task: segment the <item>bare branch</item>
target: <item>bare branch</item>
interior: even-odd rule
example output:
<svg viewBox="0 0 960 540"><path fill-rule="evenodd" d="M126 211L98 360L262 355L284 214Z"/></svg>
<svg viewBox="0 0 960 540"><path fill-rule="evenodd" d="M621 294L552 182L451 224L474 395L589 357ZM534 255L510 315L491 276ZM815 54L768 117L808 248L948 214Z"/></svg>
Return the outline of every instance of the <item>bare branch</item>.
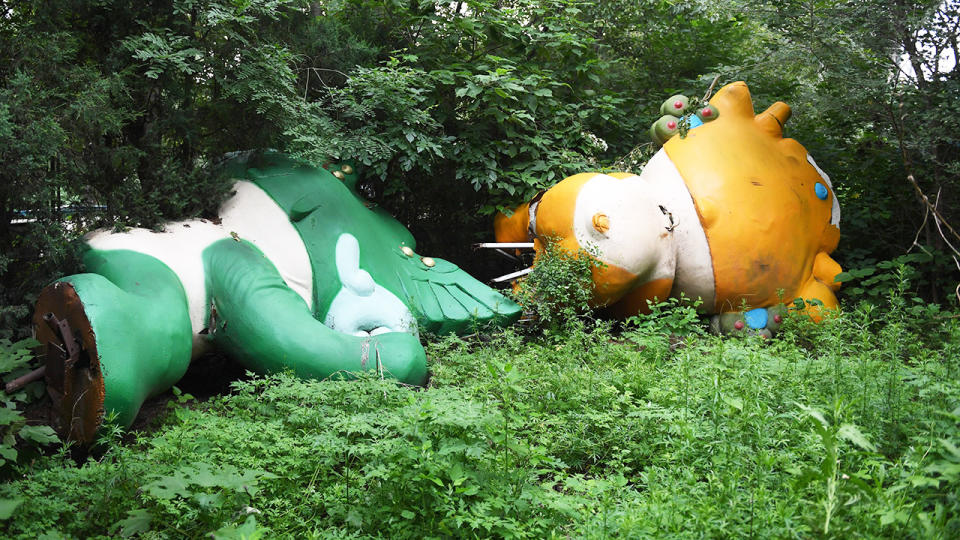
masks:
<svg viewBox="0 0 960 540"><path fill-rule="evenodd" d="M715 86L720 78L719 74L714 77L712 82L706 92L703 98L703 101L706 102L711 96Z"/></svg>
<svg viewBox="0 0 960 540"><path fill-rule="evenodd" d="M942 215L936 205L931 203L929 199L923 192L913 174L911 161L905 147L903 126L892 113L892 106L891 114L896 133L904 167L907 173L907 178L925 207L925 214L932 214L938 233L951 252L951 256L960 271L960 251L949 240L944 228L958 241L960 241L960 235ZM955 291L960 302L960 283ZM900 119L904 118L902 112L903 104L899 104L901 112ZM938 189L937 202L941 193Z"/></svg>

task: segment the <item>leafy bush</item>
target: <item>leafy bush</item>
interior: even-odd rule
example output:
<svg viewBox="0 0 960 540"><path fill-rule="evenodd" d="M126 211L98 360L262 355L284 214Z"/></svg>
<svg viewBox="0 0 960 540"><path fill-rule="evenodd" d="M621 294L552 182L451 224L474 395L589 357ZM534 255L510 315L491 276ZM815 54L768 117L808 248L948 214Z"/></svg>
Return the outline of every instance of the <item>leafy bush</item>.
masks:
<svg viewBox="0 0 960 540"><path fill-rule="evenodd" d="M602 264L593 257L588 250L581 248L575 253L570 253L564 250L556 240L547 239L543 250L537 256L535 265L530 273L519 281L514 291L514 298L534 320L534 327L558 330L563 326L590 313L589 303L593 295L593 271Z"/></svg>
<svg viewBox="0 0 960 540"><path fill-rule="evenodd" d="M768 342L689 333L683 347L672 348L660 331L637 331L618 336L588 320L545 338L526 336L513 330L466 339L450 337L427 347L433 375L430 386L417 392L367 375L356 381L304 381L285 374L236 382L233 394L201 402L177 403L158 431L108 443L106 452L77 465L63 452L15 464L16 478L0 486L0 498L30 500L13 509L2 526L5 536L32 539L51 531L77 537L124 532L154 535L244 534L299 537L622 537L784 536L953 537L957 531L957 408L960 403L960 325L956 319L938 319L936 334L904 322L910 315L889 304L875 310L853 308L818 325L784 324L782 337Z"/></svg>
<svg viewBox="0 0 960 540"><path fill-rule="evenodd" d="M8 470L12 464L16 463L20 454L18 439L39 445L54 443L60 441L50 426L38 425L29 425L21 412L17 410L18 405L29 403L43 395L43 382L34 382L10 395L4 392L0 412L0 470ZM0 339L0 374L3 378L3 382L7 382L31 370L33 357L31 348L40 344L36 340L27 339L12 343L7 339Z"/></svg>
<svg viewBox="0 0 960 540"><path fill-rule="evenodd" d="M841 291L843 295L854 300L866 300L878 305L892 297L903 297L908 292L912 293L907 300L912 304L929 304L918 296L921 290L930 290L937 281L944 282L943 278L950 275L955 268L953 260L942 253L926 251L901 255L889 260L878 261L868 260L862 261L862 266L842 272L836 279L845 284ZM946 281L944 290L940 291L938 296L955 304L958 300L953 293L956 284ZM910 310L913 315L921 316L922 307L915 307ZM929 276L939 274L938 279L931 280Z"/></svg>
<svg viewBox="0 0 960 540"><path fill-rule="evenodd" d="M628 326L644 333L661 333L669 335L683 336L691 334L701 335L705 332L698 309L702 304L702 299L690 301L682 293L680 297L672 297L665 300L656 302L648 301L650 313L631 316L626 321Z"/></svg>
<svg viewBox="0 0 960 540"><path fill-rule="evenodd" d="M202 462L195 462L190 464L184 464L171 473L150 475L146 478L149 482L140 487L145 507L127 511L128 517L115 523L122 537L128 537L151 530L164 531L192 536L226 528L237 529L238 525L230 523L237 514L250 516L239 528L256 528L255 514L261 512L248 504L257 496L260 480L276 478L276 475L264 471L248 470L241 472L229 465L215 466ZM213 536L226 536L225 532L213 532Z"/></svg>

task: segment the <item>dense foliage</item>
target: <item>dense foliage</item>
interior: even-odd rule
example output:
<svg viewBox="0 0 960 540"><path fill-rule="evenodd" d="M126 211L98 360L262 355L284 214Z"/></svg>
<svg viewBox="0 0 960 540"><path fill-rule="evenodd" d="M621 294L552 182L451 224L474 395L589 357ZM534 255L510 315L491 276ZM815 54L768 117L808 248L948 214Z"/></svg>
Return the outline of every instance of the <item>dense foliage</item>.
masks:
<svg viewBox="0 0 960 540"><path fill-rule="evenodd" d="M76 269L71 240L93 225L158 227L164 220L213 212L229 187L206 168L230 151L274 146L316 161L350 158L364 164L370 193L411 227L425 249L474 268L469 243L489 236L489 212L524 200L569 173L606 167L637 170L652 149L645 133L663 97L677 91L700 95L716 75L721 83L747 79L759 108L781 98L795 107L787 134L802 140L834 179L844 212L841 264L863 271L912 249L929 255L916 284L925 298L940 302L951 296L957 270L933 217L907 178L908 173L948 222L957 201L959 68L938 58L956 52L958 1L713 2L533 0L440 2L380 0L173 0L154 2L13 0L0 2L0 280L0 315L6 335L20 328L34 294L50 278Z"/></svg>
<svg viewBox="0 0 960 540"><path fill-rule="evenodd" d="M349 158L361 165L366 193L409 225L425 251L479 269L467 246L490 235L490 212L520 202L569 173L606 168L637 170L653 151L645 131L670 93L703 94L712 81L748 80L758 109L782 99L795 109L785 134L801 141L831 176L844 213L838 259L846 269L842 314L817 326L791 317L775 342L707 336L694 309L675 299L615 330L591 320L573 283L590 270L574 258L543 265L519 292L545 329L446 339L430 346L432 383L420 392L369 377L355 382L307 382L286 375L237 381L233 393L201 402L179 393L155 430L125 436L112 431L91 455L56 446L52 433L27 419L22 406L43 393L39 382L4 398L0 413L0 532L22 538L116 535L215 537L704 537L959 537L960 533L960 329L955 302L960 192L960 69L956 64L960 2L952 0L733 0L676 2L668 0L467 0L450 2L382 0L168 0L156 2L0 0L0 368L6 380L34 366L24 337L31 303L45 282L77 269L75 239L94 226L162 226L164 220L212 214L230 186L210 171L222 155L237 150L279 148L318 163Z"/></svg>
<svg viewBox="0 0 960 540"><path fill-rule="evenodd" d="M198 403L181 393L158 428L121 441L108 432L100 452L76 465L66 450L26 460L7 470L10 481L0 486L0 530L13 538L121 536L258 538L590 537L823 537L955 538L960 532L960 378L960 320L915 315L909 301L895 294L880 309L868 303L817 326L802 317L790 318L778 340L719 338L694 330L683 340L669 339L665 331L688 316L684 307L665 312L615 336L602 325L572 321L564 334L527 340L513 331L467 339L449 338L430 347L432 383L421 392L371 377L351 382L305 381L286 375L234 382L234 393Z"/></svg>

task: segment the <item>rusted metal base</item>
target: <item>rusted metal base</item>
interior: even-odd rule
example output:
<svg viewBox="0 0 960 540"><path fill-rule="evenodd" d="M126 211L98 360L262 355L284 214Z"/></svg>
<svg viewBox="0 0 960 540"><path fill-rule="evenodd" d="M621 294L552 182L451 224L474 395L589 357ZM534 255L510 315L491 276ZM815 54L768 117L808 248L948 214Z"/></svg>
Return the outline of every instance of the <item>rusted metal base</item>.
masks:
<svg viewBox="0 0 960 540"><path fill-rule="evenodd" d="M93 441L104 417L104 403L105 389L94 334L80 298L72 284L65 282L56 282L43 289L36 304L33 321L36 338L41 344L45 357L45 373L48 393L52 401L54 425L62 440L88 443Z"/></svg>

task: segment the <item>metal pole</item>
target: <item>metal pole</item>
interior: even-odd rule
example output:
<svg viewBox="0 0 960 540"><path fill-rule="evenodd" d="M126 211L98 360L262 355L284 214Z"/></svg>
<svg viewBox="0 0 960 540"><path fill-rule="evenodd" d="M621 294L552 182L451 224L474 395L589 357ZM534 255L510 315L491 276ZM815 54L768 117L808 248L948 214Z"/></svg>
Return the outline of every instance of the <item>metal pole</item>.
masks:
<svg viewBox="0 0 960 540"><path fill-rule="evenodd" d="M13 393L19 390L29 384L44 377L46 369L46 366L42 366L34 370L5 384L5 392L9 394Z"/></svg>
<svg viewBox="0 0 960 540"><path fill-rule="evenodd" d="M532 267L498 277L491 280L494 283L499 283L517 278L528 274L533 271Z"/></svg>
<svg viewBox="0 0 960 540"><path fill-rule="evenodd" d="M501 248L508 249L506 248L521 249L534 249L534 242L508 242L506 243L479 243L473 244L473 249L497 249Z"/></svg>

